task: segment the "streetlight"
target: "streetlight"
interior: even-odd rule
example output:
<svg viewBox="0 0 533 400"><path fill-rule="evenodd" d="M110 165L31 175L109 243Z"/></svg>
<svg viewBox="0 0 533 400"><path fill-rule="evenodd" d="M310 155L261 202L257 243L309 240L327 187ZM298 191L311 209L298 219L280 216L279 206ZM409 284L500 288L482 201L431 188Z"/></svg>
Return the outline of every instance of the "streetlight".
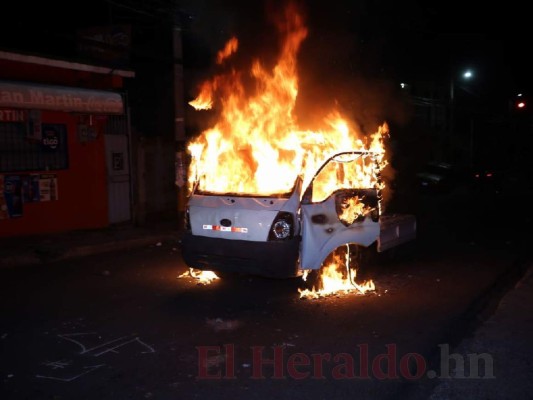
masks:
<svg viewBox="0 0 533 400"><path fill-rule="evenodd" d="M455 78L453 74L452 75L450 81L450 103L452 107L452 117L453 115L454 93L455 91ZM463 79L464 80L468 80L473 79L474 75L472 71L473 70L467 69L460 75ZM453 123L453 118L451 118L451 119ZM453 129L450 130L453 131Z"/></svg>
<svg viewBox="0 0 533 400"><path fill-rule="evenodd" d="M454 110L455 106L454 102L455 100L455 83L456 79L453 73L450 80L450 121L449 130L450 140L454 141L453 137L455 126L455 114ZM460 78L465 81L471 80L474 76L472 69L466 69L460 74ZM470 152L471 164L473 161L473 120L471 120L470 135L471 133L470 142Z"/></svg>

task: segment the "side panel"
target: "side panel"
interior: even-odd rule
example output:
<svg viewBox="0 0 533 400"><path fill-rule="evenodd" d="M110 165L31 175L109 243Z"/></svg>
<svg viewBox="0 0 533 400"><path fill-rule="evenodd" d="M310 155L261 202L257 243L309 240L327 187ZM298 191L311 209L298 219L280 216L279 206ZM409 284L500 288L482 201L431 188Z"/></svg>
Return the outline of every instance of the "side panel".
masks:
<svg viewBox="0 0 533 400"><path fill-rule="evenodd" d="M341 245L349 243L354 244L359 244L366 247L376 241L379 235L379 223L374 221L368 216L362 221L353 223L347 226L340 221L336 209L336 197L339 194L330 196L326 201L320 203L302 204L302 222L301 269L319 269L324 259L334 250Z"/></svg>
<svg viewBox="0 0 533 400"><path fill-rule="evenodd" d="M415 239L416 237L416 217L413 215L391 214L393 215L382 215L380 218L380 234L378 242L377 251L382 252L399 245Z"/></svg>
<svg viewBox="0 0 533 400"><path fill-rule="evenodd" d="M348 244L355 244L367 247L378 240L379 232L379 194L377 189L376 160L373 153L367 152L354 151L339 153L332 156L325 161L319 169L306 189L302 198L302 235L300 265L300 269L319 269L327 256L340 246Z"/></svg>

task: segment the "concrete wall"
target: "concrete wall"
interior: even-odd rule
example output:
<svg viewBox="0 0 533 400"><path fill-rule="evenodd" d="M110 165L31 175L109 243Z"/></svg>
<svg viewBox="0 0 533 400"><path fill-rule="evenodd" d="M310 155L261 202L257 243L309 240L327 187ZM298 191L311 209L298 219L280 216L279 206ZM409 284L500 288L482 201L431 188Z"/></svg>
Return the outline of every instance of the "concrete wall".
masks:
<svg viewBox="0 0 533 400"><path fill-rule="evenodd" d="M177 205L178 193L175 178L174 162L175 158L174 145L174 138L164 138L159 136L141 137L136 139L136 162L134 167L136 176L136 190L137 196L135 210L135 219L137 224L144 225L177 218L178 203Z"/></svg>

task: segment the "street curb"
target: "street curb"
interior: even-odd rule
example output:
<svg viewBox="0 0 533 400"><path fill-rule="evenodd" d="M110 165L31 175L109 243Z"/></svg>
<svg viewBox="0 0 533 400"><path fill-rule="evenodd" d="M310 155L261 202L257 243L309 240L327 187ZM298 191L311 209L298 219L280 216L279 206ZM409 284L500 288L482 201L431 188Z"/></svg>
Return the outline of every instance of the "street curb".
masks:
<svg viewBox="0 0 533 400"><path fill-rule="evenodd" d="M151 245L155 246L159 243L168 242L174 242L179 243L180 239L180 235L170 234L151 235L143 238L120 239L105 243L76 245L72 247L62 250L55 250L55 254L44 254L41 249L42 254L39 254L39 249L34 249L26 254L10 255L3 257L0 261L0 268L21 267L39 264L43 265L54 262L110 252L115 251L137 248Z"/></svg>
<svg viewBox="0 0 533 400"><path fill-rule="evenodd" d="M173 240L178 240L177 236L169 235L163 235L159 236L152 236L145 238L139 238L124 240L119 240L102 244L94 245L88 245L75 247L68 250L61 256L55 260L61 260L91 255L104 253L112 251L124 250L124 249L155 245L158 243Z"/></svg>
<svg viewBox="0 0 533 400"><path fill-rule="evenodd" d="M6 268L18 266L25 266L29 265L38 264L42 262L37 255L33 254L23 254L21 255L9 256L3 257L0 261L0 268Z"/></svg>
<svg viewBox="0 0 533 400"><path fill-rule="evenodd" d="M521 257L513 262L511 265L498 275L492 284L471 302L469 307L454 320L452 320L448 328L446 336L441 342L446 342L453 348L459 345L464 338L474 333L487 320L495 313L500 303L508 293L512 290L533 271L533 267L528 260ZM433 392L435 387L439 382L435 380L428 385L422 387L419 385L406 385L402 397L413 399L428 399ZM440 353L435 349L435 353L429 357L428 364L428 369L438 369L438 365L440 361Z"/></svg>

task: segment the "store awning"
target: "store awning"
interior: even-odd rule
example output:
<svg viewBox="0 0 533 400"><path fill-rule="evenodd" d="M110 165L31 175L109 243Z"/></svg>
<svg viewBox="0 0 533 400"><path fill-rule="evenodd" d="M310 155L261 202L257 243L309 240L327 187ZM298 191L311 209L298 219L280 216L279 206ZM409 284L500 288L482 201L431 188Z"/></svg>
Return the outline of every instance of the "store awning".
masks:
<svg viewBox="0 0 533 400"><path fill-rule="evenodd" d="M53 110L89 114L124 114L124 106L121 94L114 92L88 89L46 85L33 84L20 82L0 81L0 108L17 108L41 110Z"/></svg>

